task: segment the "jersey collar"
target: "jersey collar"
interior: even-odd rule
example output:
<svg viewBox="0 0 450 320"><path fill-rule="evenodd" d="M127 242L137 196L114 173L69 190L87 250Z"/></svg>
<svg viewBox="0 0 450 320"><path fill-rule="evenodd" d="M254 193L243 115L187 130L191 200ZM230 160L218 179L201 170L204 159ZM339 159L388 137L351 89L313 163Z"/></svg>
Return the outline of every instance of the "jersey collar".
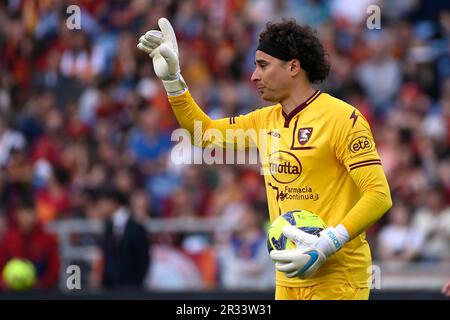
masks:
<svg viewBox="0 0 450 320"><path fill-rule="evenodd" d="M286 114L282 109L282 114L285 119L284 127L286 128L289 127L289 124L292 119L296 115L310 104L321 94L320 90L316 90L308 99L299 105L293 110L288 114Z"/></svg>

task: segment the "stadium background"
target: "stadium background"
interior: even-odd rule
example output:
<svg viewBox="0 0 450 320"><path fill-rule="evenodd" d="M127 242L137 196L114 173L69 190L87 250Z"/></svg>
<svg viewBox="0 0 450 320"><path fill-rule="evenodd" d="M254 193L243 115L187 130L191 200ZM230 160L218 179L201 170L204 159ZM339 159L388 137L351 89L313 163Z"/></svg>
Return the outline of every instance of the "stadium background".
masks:
<svg viewBox="0 0 450 320"><path fill-rule="evenodd" d="M380 275L373 298L440 298L439 290L450 276L450 11L447 1L288 0L106 1L9 0L0 2L0 254L8 235L15 227L14 215L21 193L32 195L40 223L58 240L59 269L52 275L47 287L23 295L30 297L90 296L124 298L130 297L171 298L230 298L271 299L273 295L273 265L266 252L265 233L267 218L263 178L255 165L174 165L170 159L172 131L177 128L163 88L153 72L150 59L135 48L139 35L156 28L158 18L165 16L173 23L179 42L182 73L196 101L213 118L233 116L267 104L260 100L250 81L258 35L267 21L291 17L315 27L329 54L332 66L331 74L320 88L358 107L370 123L392 191L394 207L366 233L372 246L376 274ZM112 185L127 195L131 212L147 228L150 241L151 260L144 291L106 292L99 282L101 263L98 244L104 215L97 201L99 192ZM368 30L366 8L372 4L381 7L381 30ZM81 290L68 290L66 267L77 264L81 270ZM69 30L67 7L74 4L81 8L81 29ZM12 294L3 289L0 296L7 297Z"/></svg>

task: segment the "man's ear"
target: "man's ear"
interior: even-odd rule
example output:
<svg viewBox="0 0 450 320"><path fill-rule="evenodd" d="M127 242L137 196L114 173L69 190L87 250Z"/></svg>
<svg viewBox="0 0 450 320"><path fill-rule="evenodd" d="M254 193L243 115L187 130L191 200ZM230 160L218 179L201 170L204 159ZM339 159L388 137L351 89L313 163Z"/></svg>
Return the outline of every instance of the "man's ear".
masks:
<svg viewBox="0 0 450 320"><path fill-rule="evenodd" d="M294 76L295 76L301 72L301 65L299 60L298 59L294 59L289 62L289 69L293 77Z"/></svg>

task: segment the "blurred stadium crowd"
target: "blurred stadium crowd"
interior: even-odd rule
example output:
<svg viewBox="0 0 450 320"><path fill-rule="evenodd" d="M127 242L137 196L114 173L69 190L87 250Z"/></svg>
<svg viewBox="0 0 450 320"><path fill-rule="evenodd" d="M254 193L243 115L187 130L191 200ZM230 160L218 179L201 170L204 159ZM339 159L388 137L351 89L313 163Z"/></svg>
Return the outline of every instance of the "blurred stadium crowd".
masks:
<svg viewBox="0 0 450 320"><path fill-rule="evenodd" d="M23 235L17 213L23 197L32 198L39 226L73 218L102 222L108 215L108 208L101 205L102 192L112 188L126 197L125 204L137 222L143 223L149 218L219 218L238 229L230 232L171 232L149 233L151 248L149 270L145 283L146 288L269 288L274 285L273 266L267 253L264 226L267 221L264 184L257 165L174 165L170 159L172 131L178 127L161 84L154 75L150 59L136 49L138 37L150 29L156 29L158 17L167 17L173 24L179 41L182 73L197 103L213 118L233 116L268 104L260 100L250 81L258 35L267 21L289 16L316 28L331 60L332 70L328 80L319 87L359 108L370 123L393 194L394 206L386 216L368 231L375 259L382 260L439 262L450 260L450 9L447 1L253 0L188 0L76 1L81 10L81 30L70 30L66 22L70 15L65 9L75 1L38 0L0 1L0 264L5 263L9 252L45 251ZM57 251L54 257L36 267L39 275L47 274L39 288L56 287L61 269L48 267L59 264ZM370 30L366 27L367 7L375 3L381 7L381 30ZM88 285L93 288L103 286L93 276ZM44 245L48 249L56 243L49 236Z"/></svg>

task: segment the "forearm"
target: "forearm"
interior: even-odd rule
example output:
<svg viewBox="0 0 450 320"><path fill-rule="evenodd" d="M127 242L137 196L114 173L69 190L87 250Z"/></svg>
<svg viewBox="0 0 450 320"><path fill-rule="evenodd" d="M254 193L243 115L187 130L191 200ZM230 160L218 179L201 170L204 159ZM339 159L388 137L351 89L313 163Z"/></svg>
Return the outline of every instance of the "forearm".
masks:
<svg viewBox="0 0 450 320"><path fill-rule="evenodd" d="M178 96L168 96L169 102L176 118L181 127L189 131L192 136L194 135L195 123L197 120L201 124L202 132L203 133L205 129L209 127L212 121L202 110L193 99L189 91L186 92Z"/></svg>
<svg viewBox="0 0 450 320"><path fill-rule="evenodd" d="M347 230L351 239L357 236L382 217L392 206L392 202L388 183L381 166L372 166L365 170L362 168L352 174L352 177L363 193L363 195L353 208L348 213L341 223Z"/></svg>
<svg viewBox="0 0 450 320"><path fill-rule="evenodd" d="M188 91L178 96L168 96L169 101L176 118L182 128L188 130L191 138L191 142L195 145L201 147L211 146L223 148L229 148L241 150L245 150L250 146L256 145L257 138L254 117L257 111L244 115L213 120L208 117L196 103Z"/></svg>

